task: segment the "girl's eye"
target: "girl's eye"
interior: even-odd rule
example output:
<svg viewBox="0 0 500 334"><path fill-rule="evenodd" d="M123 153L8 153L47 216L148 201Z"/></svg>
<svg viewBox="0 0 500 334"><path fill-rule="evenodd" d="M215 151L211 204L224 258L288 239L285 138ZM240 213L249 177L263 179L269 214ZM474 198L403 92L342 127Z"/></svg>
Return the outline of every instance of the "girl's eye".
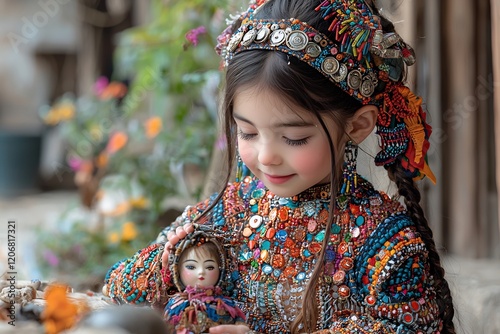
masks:
<svg viewBox="0 0 500 334"><path fill-rule="evenodd" d="M185 268L189 270L193 270L196 268L192 265L186 265Z"/></svg>
<svg viewBox="0 0 500 334"><path fill-rule="evenodd" d="M257 134L249 134L245 133L240 130L238 130L238 135L240 139L245 140L249 140L253 139L256 135Z"/></svg>
<svg viewBox="0 0 500 334"><path fill-rule="evenodd" d="M306 145L309 139L309 137L308 137L301 139L294 140L284 137L286 144L292 146L299 146Z"/></svg>
<svg viewBox="0 0 500 334"><path fill-rule="evenodd" d="M210 271L214 270L216 268L213 266L208 266L206 269Z"/></svg>

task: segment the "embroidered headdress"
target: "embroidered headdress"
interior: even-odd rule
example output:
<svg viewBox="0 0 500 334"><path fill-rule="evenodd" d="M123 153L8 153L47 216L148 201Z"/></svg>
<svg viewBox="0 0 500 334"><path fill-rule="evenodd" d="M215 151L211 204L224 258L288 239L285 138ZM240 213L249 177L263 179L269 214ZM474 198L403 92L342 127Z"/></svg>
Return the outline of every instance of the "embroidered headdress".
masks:
<svg viewBox="0 0 500 334"><path fill-rule="evenodd" d="M315 9L329 24L329 36L324 34L306 23L294 18L284 19L259 19L258 11L267 1L259 0L250 5L247 11L240 15L218 38L217 52L221 55L225 66L229 65L234 56L243 51L256 49L278 51L297 58L311 66L348 94L364 104L373 104L379 108L377 132L381 139L381 150L375 158L375 163L380 166L387 166L399 161L408 173L416 180L427 176L435 183L435 178L426 161L426 154L429 147L429 137L432 129L426 122L426 115L421 106L422 100L411 92L401 81L404 64L411 65L416 61L413 49L403 41L396 32L383 33L381 19L377 16L367 2L362 0L321 0ZM234 31L233 30L240 21L241 25Z"/></svg>

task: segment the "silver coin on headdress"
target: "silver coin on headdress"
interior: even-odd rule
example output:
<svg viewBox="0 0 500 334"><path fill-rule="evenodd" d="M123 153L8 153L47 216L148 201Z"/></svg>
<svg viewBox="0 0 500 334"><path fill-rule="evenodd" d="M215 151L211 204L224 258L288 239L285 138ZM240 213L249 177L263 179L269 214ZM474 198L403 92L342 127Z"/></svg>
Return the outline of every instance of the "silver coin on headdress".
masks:
<svg viewBox="0 0 500 334"><path fill-rule="evenodd" d="M295 30L291 31L286 40L286 44L291 50L298 51L303 50L308 45L309 39L307 35L307 34L300 30Z"/></svg>
<svg viewBox="0 0 500 334"><path fill-rule="evenodd" d="M339 64L338 60L335 57L329 56L322 61L321 68L323 72L329 75L334 75L339 69Z"/></svg>
<svg viewBox="0 0 500 334"><path fill-rule="evenodd" d="M243 31L238 31L237 33L232 36L228 43L227 50L230 52L234 52L238 46L240 42L243 37Z"/></svg>
<svg viewBox="0 0 500 334"><path fill-rule="evenodd" d="M362 83L360 89L360 93L365 97L369 97L374 93L375 87L374 83L369 79L365 79Z"/></svg>
<svg viewBox="0 0 500 334"><path fill-rule="evenodd" d="M306 54L314 58L318 57L321 53L322 50L320 46L317 44L313 42L309 42L306 47L305 50Z"/></svg>
<svg viewBox="0 0 500 334"><path fill-rule="evenodd" d="M270 40L270 44L273 46L278 46L284 43L286 39L286 34L284 30L282 29L277 29L271 33Z"/></svg>
<svg viewBox="0 0 500 334"><path fill-rule="evenodd" d="M255 39L257 34L257 30L256 29L252 29L248 31L247 31L243 37L241 43L241 44L245 46L249 46Z"/></svg>
<svg viewBox="0 0 500 334"><path fill-rule="evenodd" d="M255 38L255 42L258 43L264 42L268 37L270 35L271 31L269 28L264 26L258 32Z"/></svg>
<svg viewBox="0 0 500 334"><path fill-rule="evenodd" d="M362 75L360 71L358 70L351 70L348 75L347 78L347 82L348 86L354 90L358 90L360 87L362 83Z"/></svg>
<svg viewBox="0 0 500 334"><path fill-rule="evenodd" d="M346 65L342 63L342 65L341 63L338 70L334 75L333 73L332 77L336 82L340 82L344 81L347 76L348 70Z"/></svg>

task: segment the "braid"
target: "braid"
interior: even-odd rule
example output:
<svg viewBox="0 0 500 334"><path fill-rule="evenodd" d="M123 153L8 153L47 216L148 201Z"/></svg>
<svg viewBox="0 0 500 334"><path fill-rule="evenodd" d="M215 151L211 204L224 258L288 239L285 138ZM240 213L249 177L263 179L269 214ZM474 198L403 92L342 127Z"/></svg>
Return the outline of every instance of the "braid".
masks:
<svg viewBox="0 0 500 334"><path fill-rule="evenodd" d="M420 204L421 195L412 178L407 176L405 171L400 163L397 162L387 167L389 178L396 183L398 189L398 193L405 198L405 202L408 214L415 224L418 231L428 248L431 270L438 299L437 300L440 312L440 316L443 321L443 328L441 333L446 334L456 334L453 322L454 311L451 293L448 283L444 277L445 272L441 264L440 257L437 251L433 237L433 233L424 214L423 210Z"/></svg>

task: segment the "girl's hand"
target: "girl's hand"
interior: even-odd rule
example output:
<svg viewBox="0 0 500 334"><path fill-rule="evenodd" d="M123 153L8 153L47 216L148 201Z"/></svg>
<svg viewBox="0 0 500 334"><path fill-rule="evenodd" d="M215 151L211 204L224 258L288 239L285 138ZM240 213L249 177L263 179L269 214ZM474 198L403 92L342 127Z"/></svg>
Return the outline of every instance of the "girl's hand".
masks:
<svg viewBox="0 0 500 334"><path fill-rule="evenodd" d="M194 226L190 223L182 226L177 227L175 231L168 231L167 236L168 241L165 243L165 247L162 256L162 266L164 267L168 266L168 257L171 250L178 242L186 237L190 233L194 232Z"/></svg>
<svg viewBox="0 0 500 334"><path fill-rule="evenodd" d="M209 329L209 333L214 334L241 334L252 333L249 328L245 325L218 325L220 326L212 327Z"/></svg>

